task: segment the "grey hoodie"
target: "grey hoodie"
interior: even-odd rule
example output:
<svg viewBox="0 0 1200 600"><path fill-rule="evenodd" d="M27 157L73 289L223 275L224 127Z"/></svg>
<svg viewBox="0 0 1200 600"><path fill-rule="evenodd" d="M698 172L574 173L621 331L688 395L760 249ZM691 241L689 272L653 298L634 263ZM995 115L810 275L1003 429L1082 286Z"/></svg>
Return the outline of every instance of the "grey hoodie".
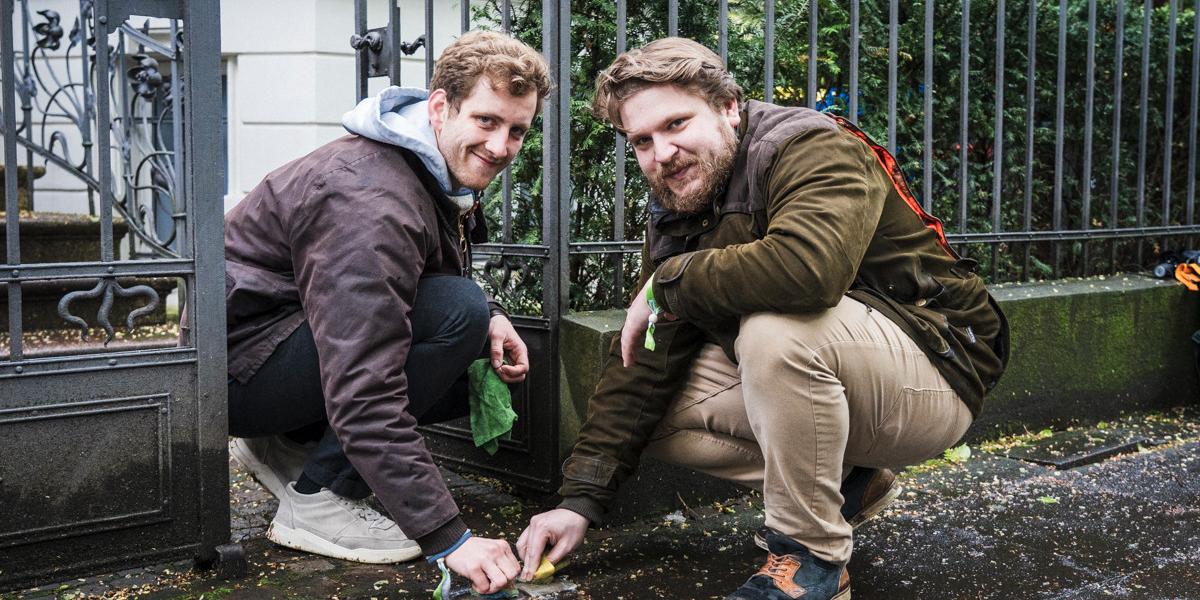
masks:
<svg viewBox="0 0 1200 600"><path fill-rule="evenodd" d="M428 118L428 92L420 88L390 86L374 96L363 99L358 105L343 116L342 125L348 132L380 142L404 148L416 154L430 173L435 177L444 192L464 214L474 203L474 193L467 188L452 189L452 183L444 158L438 148L434 133Z"/></svg>

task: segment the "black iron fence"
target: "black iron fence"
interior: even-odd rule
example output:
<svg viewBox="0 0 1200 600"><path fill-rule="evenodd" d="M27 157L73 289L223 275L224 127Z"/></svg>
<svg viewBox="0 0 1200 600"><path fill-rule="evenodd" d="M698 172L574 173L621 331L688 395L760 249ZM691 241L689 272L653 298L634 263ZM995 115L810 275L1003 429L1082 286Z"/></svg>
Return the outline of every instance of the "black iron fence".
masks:
<svg viewBox="0 0 1200 600"><path fill-rule="evenodd" d="M1152 265L1159 254L1195 244L1196 130L1198 68L1196 3L1079 0L1040 1L970 0L951 2L880 0L711 2L617 0L613 2L477 2L472 9L474 26L507 27L531 43L554 24L564 30L546 56L558 57L559 97L547 117L565 125L532 140L534 147L513 165L512 176L496 187L489 205L505 236L495 248L510 263L518 250L505 247L513 238L539 241L563 265L553 286L565 293L521 300L537 311L553 300L560 310L624 306L644 229L647 189L623 139L593 119L586 109L595 75L620 51L668 34L701 40L723 56L751 98L830 111L856 122L896 155L923 205L942 219L958 250L980 261L986 277L998 282L1138 271ZM542 200L570 211L560 223L557 240L546 235Z"/></svg>

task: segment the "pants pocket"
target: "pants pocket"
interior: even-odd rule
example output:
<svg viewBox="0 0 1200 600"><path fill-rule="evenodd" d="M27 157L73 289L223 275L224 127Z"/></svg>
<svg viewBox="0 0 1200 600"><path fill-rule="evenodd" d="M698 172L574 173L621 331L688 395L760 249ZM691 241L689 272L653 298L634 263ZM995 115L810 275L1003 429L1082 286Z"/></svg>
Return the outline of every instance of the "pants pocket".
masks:
<svg viewBox="0 0 1200 600"><path fill-rule="evenodd" d="M922 462L939 454L959 440L972 422L969 410L954 390L904 387L887 409L877 428L873 445L863 458L872 463L863 466L902 467Z"/></svg>

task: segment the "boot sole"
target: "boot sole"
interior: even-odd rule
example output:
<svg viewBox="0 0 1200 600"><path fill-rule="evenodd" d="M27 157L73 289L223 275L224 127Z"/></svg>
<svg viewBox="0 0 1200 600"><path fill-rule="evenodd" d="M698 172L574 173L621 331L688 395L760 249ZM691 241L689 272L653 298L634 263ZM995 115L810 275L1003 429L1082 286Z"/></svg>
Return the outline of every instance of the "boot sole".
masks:
<svg viewBox="0 0 1200 600"><path fill-rule="evenodd" d="M281 502L286 502L285 487L287 482L283 482L275 475L273 470L264 463L258 461L245 445L245 441L241 438L234 438L229 445L229 453L246 468L250 475L270 493Z"/></svg>
<svg viewBox="0 0 1200 600"><path fill-rule="evenodd" d="M278 545L310 553L337 559L369 564L392 564L410 561L421 556L421 549L414 544L411 548L389 550L377 549L351 549L340 546L305 530L289 528L273 520L268 530L267 538Z"/></svg>
<svg viewBox="0 0 1200 600"><path fill-rule="evenodd" d="M892 502L902 493L903 488L895 483L879 498L863 509L848 522L853 529L856 529L867 522L876 517ZM768 550L766 541L761 529L754 534L754 542L756 546L763 550ZM849 595L845 596L848 600Z"/></svg>

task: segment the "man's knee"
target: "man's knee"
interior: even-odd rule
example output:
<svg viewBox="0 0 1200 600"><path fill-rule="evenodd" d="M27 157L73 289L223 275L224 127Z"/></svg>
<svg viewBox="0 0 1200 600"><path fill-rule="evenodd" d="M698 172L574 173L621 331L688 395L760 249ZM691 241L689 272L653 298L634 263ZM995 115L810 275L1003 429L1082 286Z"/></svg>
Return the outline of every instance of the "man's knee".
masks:
<svg viewBox="0 0 1200 600"><path fill-rule="evenodd" d="M486 338L490 324L490 309L485 295L479 286L473 281L462 277L444 276L426 278L421 281L418 292L418 304L426 304L425 309L432 308L441 318L438 328L441 337L451 338L464 343L477 343L481 348Z"/></svg>
<svg viewBox="0 0 1200 600"><path fill-rule="evenodd" d="M804 368L812 351L806 341L809 336L806 330L809 326L799 315L764 312L743 317L735 346L739 371L743 381L753 386L755 381L763 377L771 378L783 369Z"/></svg>

